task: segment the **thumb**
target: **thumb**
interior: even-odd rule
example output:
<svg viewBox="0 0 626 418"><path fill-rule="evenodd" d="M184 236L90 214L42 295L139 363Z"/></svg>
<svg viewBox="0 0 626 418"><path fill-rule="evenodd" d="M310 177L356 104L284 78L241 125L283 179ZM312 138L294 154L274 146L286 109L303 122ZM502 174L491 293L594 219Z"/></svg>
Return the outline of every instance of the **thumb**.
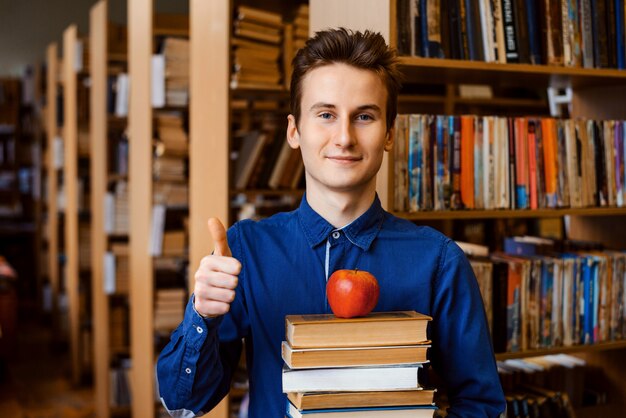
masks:
<svg viewBox="0 0 626 418"><path fill-rule="evenodd" d="M208 226L209 232L214 243L214 255L222 256L226 256L230 257L232 254L228 245L226 232L225 228L221 222L218 218L210 218L208 221Z"/></svg>

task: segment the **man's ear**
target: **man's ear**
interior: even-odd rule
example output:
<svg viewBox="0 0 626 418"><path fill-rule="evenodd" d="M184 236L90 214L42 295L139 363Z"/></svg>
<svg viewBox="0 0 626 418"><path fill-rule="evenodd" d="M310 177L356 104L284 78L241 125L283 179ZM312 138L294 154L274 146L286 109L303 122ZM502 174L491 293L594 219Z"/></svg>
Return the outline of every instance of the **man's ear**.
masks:
<svg viewBox="0 0 626 418"><path fill-rule="evenodd" d="M393 147L395 135L395 126L392 126L387 132L386 134L384 148L385 151L390 152Z"/></svg>
<svg viewBox="0 0 626 418"><path fill-rule="evenodd" d="M292 114L288 115L287 139L288 143L292 149L296 149L300 147L299 140L300 142L300 137L296 123L295 117Z"/></svg>

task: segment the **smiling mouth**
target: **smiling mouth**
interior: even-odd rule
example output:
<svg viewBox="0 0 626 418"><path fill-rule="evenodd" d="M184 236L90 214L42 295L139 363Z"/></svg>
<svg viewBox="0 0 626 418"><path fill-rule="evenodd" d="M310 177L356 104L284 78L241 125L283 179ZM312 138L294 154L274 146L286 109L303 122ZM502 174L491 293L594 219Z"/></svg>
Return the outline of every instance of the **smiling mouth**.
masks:
<svg viewBox="0 0 626 418"><path fill-rule="evenodd" d="M350 163L359 161L363 158L360 157L350 156L328 156L327 158L330 160L340 163Z"/></svg>

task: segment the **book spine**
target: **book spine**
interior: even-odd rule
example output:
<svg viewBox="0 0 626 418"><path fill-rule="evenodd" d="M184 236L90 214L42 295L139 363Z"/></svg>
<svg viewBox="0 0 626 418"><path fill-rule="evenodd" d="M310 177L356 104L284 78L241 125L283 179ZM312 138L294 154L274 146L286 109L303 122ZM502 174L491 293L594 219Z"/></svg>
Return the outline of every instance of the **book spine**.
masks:
<svg viewBox="0 0 626 418"><path fill-rule="evenodd" d="M517 39L515 25L515 20L513 0L502 0L502 7L503 21L505 40L506 59L507 63L513 63L520 62L519 58Z"/></svg>
<svg viewBox="0 0 626 418"><path fill-rule="evenodd" d="M540 30L539 19L536 0L525 0L525 4L527 16L527 24L529 37L528 38L529 42L530 62L533 64L542 64L541 42L540 37L541 32Z"/></svg>
<svg viewBox="0 0 626 418"><path fill-rule="evenodd" d="M616 45L616 50L617 54L616 59L617 69L624 69L626 68L624 44L625 40L624 38L625 34L624 27L624 4L623 0L614 0L615 4L615 19L616 25L615 29Z"/></svg>

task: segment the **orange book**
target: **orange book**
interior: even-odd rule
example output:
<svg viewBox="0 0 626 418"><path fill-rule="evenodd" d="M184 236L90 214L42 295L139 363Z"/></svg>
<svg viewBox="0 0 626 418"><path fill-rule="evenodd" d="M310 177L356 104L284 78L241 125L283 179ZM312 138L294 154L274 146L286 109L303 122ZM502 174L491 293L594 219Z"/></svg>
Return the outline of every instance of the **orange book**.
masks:
<svg viewBox="0 0 626 418"><path fill-rule="evenodd" d="M460 176L461 188L461 199L465 209L472 209L475 207L474 202L474 116L461 116L461 172Z"/></svg>
<svg viewBox="0 0 626 418"><path fill-rule="evenodd" d="M514 118L514 124L515 130L514 134L515 144L515 194L516 200L515 205L516 209L526 209L530 207L529 196L529 178L528 149L527 120L524 118Z"/></svg>
<svg viewBox="0 0 626 418"><path fill-rule="evenodd" d="M556 121L552 118L543 118L541 123L542 125L542 132L544 160L544 182L547 207L552 208L557 207L557 142Z"/></svg>

